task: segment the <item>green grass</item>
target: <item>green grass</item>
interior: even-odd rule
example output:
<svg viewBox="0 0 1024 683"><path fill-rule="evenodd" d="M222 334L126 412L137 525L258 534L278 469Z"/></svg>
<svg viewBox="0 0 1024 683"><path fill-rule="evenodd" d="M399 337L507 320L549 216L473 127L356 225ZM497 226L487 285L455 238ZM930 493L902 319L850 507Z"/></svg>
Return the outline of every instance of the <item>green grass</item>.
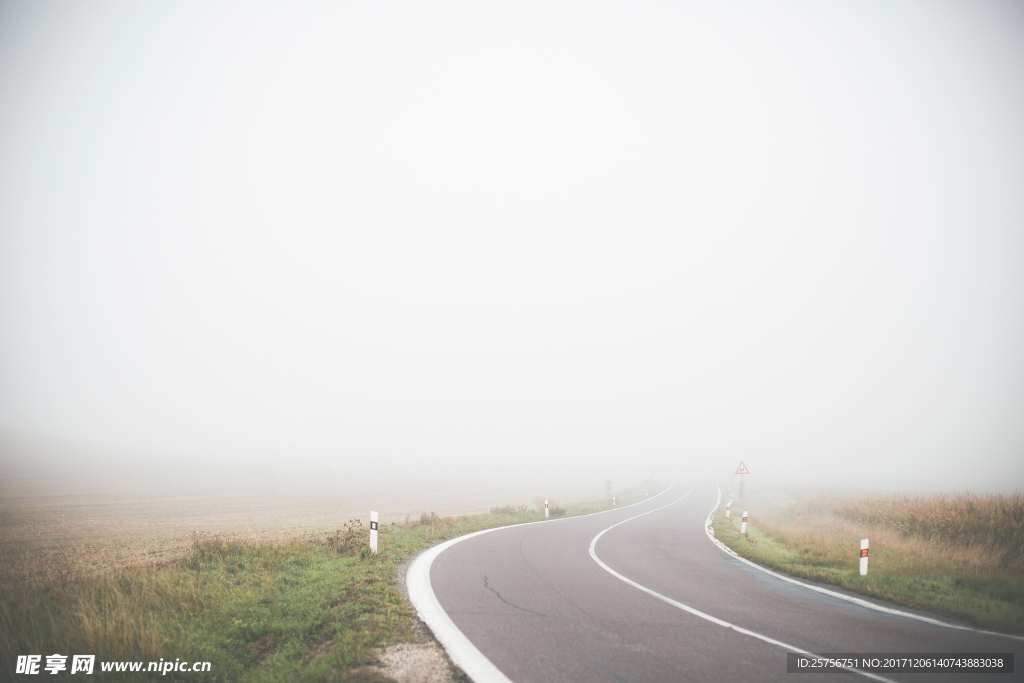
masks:
<svg viewBox="0 0 1024 683"><path fill-rule="evenodd" d="M296 538L281 542L258 542L196 537L186 559L166 566L127 568L107 575L54 584L20 598L0 603L0 680L36 678L13 675L17 655L47 654L96 654L95 680L250 682L388 681L376 668L378 648L414 640L410 609L397 591L395 570L419 551L439 541L483 529L544 519L540 511L519 506L503 506L488 514L453 518L427 514L410 522L380 525L378 555L368 553L366 527L353 523L328 536ZM155 661L160 660L211 661L210 673L148 673L100 672L100 661ZM607 509L603 502L557 507L559 515L573 516ZM642 497L642 487L619 497L622 505ZM52 679L78 680L65 673Z"/></svg>
<svg viewBox="0 0 1024 683"><path fill-rule="evenodd" d="M739 535L739 516L726 519L724 502L713 520L716 537L744 558L785 574L829 584L899 605L943 615L982 628L1009 633L1024 633L1024 576L1014 567L1005 566L1006 553L1001 550L908 533L848 520L841 512L851 508L849 502L836 506L836 516L801 516L789 511L765 510L754 524L754 511L748 523L746 537ZM859 540L865 537L871 540L868 576L859 575ZM871 505L861 502L855 509L868 509ZM935 525L926 521L922 524L931 530Z"/></svg>

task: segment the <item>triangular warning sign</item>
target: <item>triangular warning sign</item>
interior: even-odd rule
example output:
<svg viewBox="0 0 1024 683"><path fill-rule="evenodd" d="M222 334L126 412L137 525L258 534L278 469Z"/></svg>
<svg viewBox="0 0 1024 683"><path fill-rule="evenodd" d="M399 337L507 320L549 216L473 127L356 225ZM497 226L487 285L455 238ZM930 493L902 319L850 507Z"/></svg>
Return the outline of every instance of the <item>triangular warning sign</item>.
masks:
<svg viewBox="0 0 1024 683"><path fill-rule="evenodd" d="M741 461L735 473L738 474L749 474L750 472L746 465Z"/></svg>

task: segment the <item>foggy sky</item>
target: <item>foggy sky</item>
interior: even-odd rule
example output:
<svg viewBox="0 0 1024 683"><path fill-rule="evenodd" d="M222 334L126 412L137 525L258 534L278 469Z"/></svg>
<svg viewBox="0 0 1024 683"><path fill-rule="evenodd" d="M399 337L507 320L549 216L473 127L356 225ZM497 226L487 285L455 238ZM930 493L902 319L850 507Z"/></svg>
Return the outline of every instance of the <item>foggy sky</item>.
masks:
<svg viewBox="0 0 1024 683"><path fill-rule="evenodd" d="M1024 489L1024 5L1012 2L681 3L673 2L517 2L502 3L0 3L0 428L182 456L317 461L343 467L504 475L519 469L631 474L656 467L699 478L728 472L743 458L756 477Z"/></svg>

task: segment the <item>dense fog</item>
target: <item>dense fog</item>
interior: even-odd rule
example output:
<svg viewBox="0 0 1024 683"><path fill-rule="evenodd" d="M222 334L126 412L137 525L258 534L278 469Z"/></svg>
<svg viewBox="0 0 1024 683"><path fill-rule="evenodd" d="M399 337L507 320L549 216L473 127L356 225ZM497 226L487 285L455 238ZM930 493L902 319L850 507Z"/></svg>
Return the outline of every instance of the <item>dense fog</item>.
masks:
<svg viewBox="0 0 1024 683"><path fill-rule="evenodd" d="M262 462L301 468L495 478L535 477L726 479L742 459L758 481L1007 492L1024 487L1024 5L1014 2L926 2L737 3L721 2L98 3L4 2L0 7L0 419L8 469L47 452L100 461L209 463Z"/></svg>

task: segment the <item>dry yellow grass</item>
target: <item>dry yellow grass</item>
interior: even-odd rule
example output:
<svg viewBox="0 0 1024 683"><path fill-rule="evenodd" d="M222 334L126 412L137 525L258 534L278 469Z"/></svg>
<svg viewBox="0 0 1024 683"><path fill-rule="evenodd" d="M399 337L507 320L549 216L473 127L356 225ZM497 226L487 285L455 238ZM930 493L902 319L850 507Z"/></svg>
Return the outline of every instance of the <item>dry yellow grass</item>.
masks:
<svg viewBox="0 0 1024 683"><path fill-rule="evenodd" d="M967 494L954 496L851 498L820 496L805 498L763 493L749 498L750 522L748 540L739 538L733 521L719 517L715 525L722 539L748 558L798 576L830 583L905 605L941 613L993 628L1015 632L1024 631L1024 574L1021 570L1019 550L1021 539L1021 496L978 496ZM870 567L868 577L859 576L859 544L862 537L870 540Z"/></svg>
<svg viewBox="0 0 1024 683"><path fill-rule="evenodd" d="M870 534L872 547L897 547L920 563L1022 570L1021 546L1024 542L1024 497L1018 495L988 495L960 494L956 495L918 497L903 495L885 497L847 498L836 496L820 496L802 500L778 496L764 498L767 505L758 510L758 526L768 533L785 534L787 541L831 555L835 552L849 554L850 544Z"/></svg>
<svg viewBox="0 0 1024 683"><path fill-rule="evenodd" d="M978 494L965 493L945 496L937 495L924 497L900 496L861 499L846 501L836 507L836 515L879 530L892 530L907 539L923 539L935 541L949 553L954 549L975 551L989 558L995 557L1002 566L1011 569L1024 570L1024 495Z"/></svg>

